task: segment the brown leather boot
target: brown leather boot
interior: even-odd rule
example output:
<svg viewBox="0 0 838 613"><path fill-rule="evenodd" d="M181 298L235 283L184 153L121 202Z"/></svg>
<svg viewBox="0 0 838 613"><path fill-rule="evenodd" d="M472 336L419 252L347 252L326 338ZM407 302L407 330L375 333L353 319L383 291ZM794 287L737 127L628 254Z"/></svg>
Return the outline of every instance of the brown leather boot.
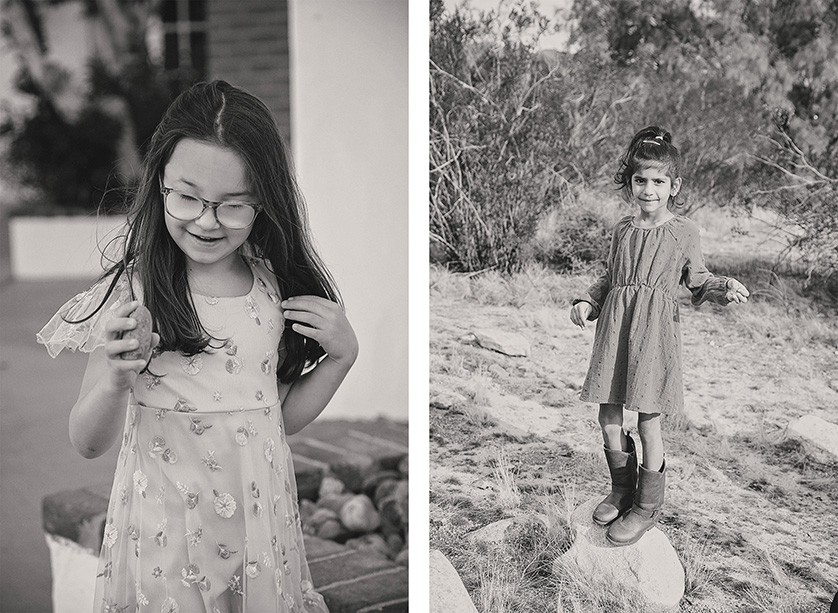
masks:
<svg viewBox="0 0 838 613"><path fill-rule="evenodd" d="M606 538L613 544L619 546L631 545L639 540L656 523L664 501L665 483L665 460L659 471L651 471L640 465L637 487L631 509L627 514L622 516L609 527Z"/></svg>
<svg viewBox="0 0 838 613"><path fill-rule="evenodd" d="M637 477L637 463L635 447L632 437L626 434L628 451L614 450L604 447L605 454L611 477L612 486L611 492L595 509L592 516L594 522L602 526L608 525L615 521L619 516L630 509L632 505Z"/></svg>

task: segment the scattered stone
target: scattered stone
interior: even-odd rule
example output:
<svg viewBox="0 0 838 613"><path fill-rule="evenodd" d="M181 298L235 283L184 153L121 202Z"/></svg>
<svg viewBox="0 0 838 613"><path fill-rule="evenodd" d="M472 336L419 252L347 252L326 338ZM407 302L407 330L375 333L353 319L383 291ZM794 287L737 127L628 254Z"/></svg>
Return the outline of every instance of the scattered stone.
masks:
<svg viewBox="0 0 838 613"><path fill-rule="evenodd" d="M387 557L392 557L392 553L387 543L383 537L376 533L370 533L356 538L348 539L345 544L354 549L375 552Z"/></svg>
<svg viewBox="0 0 838 613"><path fill-rule="evenodd" d="M659 528L653 527L634 545L618 547L611 545L606 538L607 527L599 526L592 521L592 512L601 499L597 498L584 503L571 514L571 524L577 533L572 547L555 561L553 569L556 575L561 576L570 565L575 565L583 574L603 576L605 580L624 586L628 590L639 591L649 603L650 611L676 608L684 593L684 569L674 549L666 536Z"/></svg>
<svg viewBox="0 0 838 613"><path fill-rule="evenodd" d="M794 422L789 426L789 430L795 434L814 444L834 456L838 458L838 425L828 422L817 416L809 414L801 417Z"/></svg>
<svg viewBox="0 0 838 613"><path fill-rule="evenodd" d="M479 345L482 347L513 357L525 357L529 355L530 349L529 340L518 334L497 329L490 328L488 329L481 329L473 331Z"/></svg>
<svg viewBox="0 0 838 613"><path fill-rule="evenodd" d="M328 519L321 524L316 531L316 535L320 538L331 540L339 542L345 538L347 534L347 531L341 523L336 519Z"/></svg>
<svg viewBox="0 0 838 613"><path fill-rule="evenodd" d="M429 403L431 407L447 410L453 409L459 407L465 406L468 402L465 396L456 392L447 390L443 390L439 392L431 395Z"/></svg>
<svg viewBox="0 0 838 613"><path fill-rule="evenodd" d="M380 506L382 499L392 496L398 486L399 481L395 479L387 479L379 483L371 497L377 506Z"/></svg>
<svg viewBox="0 0 838 613"><path fill-rule="evenodd" d="M323 498L332 495L342 494L345 490L345 484L340 480L331 476L324 476L320 484L318 498Z"/></svg>
<svg viewBox="0 0 838 613"><path fill-rule="evenodd" d="M430 590L430 613L478 613L476 608L462 582L457 572L443 553L438 550L430 550L430 574L429 578Z"/></svg>
<svg viewBox="0 0 838 613"><path fill-rule="evenodd" d="M405 542L403 538L398 534L391 534L387 536L386 541L388 547L391 553L390 557L395 558L405 547Z"/></svg>
<svg viewBox="0 0 838 613"><path fill-rule="evenodd" d="M312 501L305 499L301 499L299 502L299 507L301 523L304 525L310 524L310 518L313 516L317 509L317 506Z"/></svg>
<svg viewBox="0 0 838 613"><path fill-rule="evenodd" d="M379 515L369 497L363 494L359 494L352 497L344 504L340 511L340 519L344 526L351 531L358 532L370 532L375 530L380 526L381 520Z"/></svg>
<svg viewBox="0 0 838 613"><path fill-rule="evenodd" d="M488 367L488 371L492 374L501 379L505 379L509 376L507 371L503 367L495 363Z"/></svg>
<svg viewBox="0 0 838 613"><path fill-rule="evenodd" d="M398 471L388 470L381 470L370 475L365 478L362 487L362 492L375 500L374 497L379 486L382 482L391 481L396 482L400 479L400 475Z"/></svg>
<svg viewBox="0 0 838 613"><path fill-rule="evenodd" d="M482 527L472 532L467 535L468 540L473 543L501 544L506 540L509 535L511 528L522 527L530 523L537 523L541 529L545 529L547 525L540 519L533 516L522 516L502 519Z"/></svg>
<svg viewBox="0 0 838 613"><path fill-rule="evenodd" d="M339 494L327 496L318 501L318 508L327 509L339 515L341 508L354 496L350 493L345 493L343 494Z"/></svg>
<svg viewBox="0 0 838 613"><path fill-rule="evenodd" d="M405 528L408 523L408 482L404 480L398 482L391 495L382 498L379 504L379 510L382 518L385 519L388 525L393 526L400 530Z"/></svg>

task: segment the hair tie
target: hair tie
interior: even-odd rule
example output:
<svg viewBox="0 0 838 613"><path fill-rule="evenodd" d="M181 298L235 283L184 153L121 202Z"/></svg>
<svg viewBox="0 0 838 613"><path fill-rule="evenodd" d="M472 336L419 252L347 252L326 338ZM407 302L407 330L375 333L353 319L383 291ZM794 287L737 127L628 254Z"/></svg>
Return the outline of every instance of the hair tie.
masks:
<svg viewBox="0 0 838 613"><path fill-rule="evenodd" d="M658 138L660 137L655 137L655 140L645 140L641 141L641 144L650 144L661 145L662 143L662 139L661 137L659 141Z"/></svg>

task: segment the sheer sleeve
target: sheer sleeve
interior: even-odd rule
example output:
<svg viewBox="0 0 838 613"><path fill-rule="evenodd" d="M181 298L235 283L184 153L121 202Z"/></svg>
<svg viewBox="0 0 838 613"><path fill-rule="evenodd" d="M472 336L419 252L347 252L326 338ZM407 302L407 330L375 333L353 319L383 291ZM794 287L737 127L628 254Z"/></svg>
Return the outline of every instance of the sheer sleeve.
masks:
<svg viewBox="0 0 838 613"><path fill-rule="evenodd" d="M105 326L120 306L132 300L129 283L125 274L121 274L116 280L112 274L104 278L66 302L36 335L37 341L45 346L50 356L54 358L65 348L74 351L79 349L86 354L105 344ZM135 296L140 300L139 285L135 282ZM113 288L109 296L108 292L113 283Z"/></svg>
<svg viewBox="0 0 838 613"><path fill-rule="evenodd" d="M708 301L727 306L728 302L726 297L728 277L715 275L707 270L701 249L699 229L693 222L687 225L688 231L684 245L686 262L683 267L681 280L685 286L691 293L691 303L696 306Z"/></svg>
<svg viewBox="0 0 838 613"><path fill-rule="evenodd" d="M587 319L590 321L596 320L599 315L606 298L612 287L612 277L620 224L613 230L608 258L606 262L606 270L587 290L584 294L574 299L571 303L574 305L580 302L589 302L593 307Z"/></svg>

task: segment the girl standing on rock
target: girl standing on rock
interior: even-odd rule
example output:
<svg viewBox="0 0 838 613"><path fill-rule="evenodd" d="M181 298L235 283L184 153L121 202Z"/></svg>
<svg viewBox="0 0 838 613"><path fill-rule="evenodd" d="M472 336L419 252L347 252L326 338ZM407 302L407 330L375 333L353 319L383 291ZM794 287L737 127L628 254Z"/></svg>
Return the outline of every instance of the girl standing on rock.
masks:
<svg viewBox="0 0 838 613"><path fill-rule="evenodd" d="M305 557L291 456L285 437L309 424L323 410L355 361L359 346L342 309L334 282L312 247L304 208L282 139L270 111L259 99L223 81L195 85L173 101L152 138L128 219L121 258L93 287L69 301L37 335L53 357L66 347L91 353L79 397L70 414L70 438L84 457L98 457L123 436L104 532L95 601L95 611L230 612L326 612L325 600L314 590Z"/></svg>
<svg viewBox="0 0 838 613"><path fill-rule="evenodd" d="M660 415L677 413L683 409L679 315L676 292L682 282L691 293L693 306L709 300L722 305L747 302L748 290L736 279L713 275L706 269L700 247L698 226L685 217L673 214L669 208L680 206L676 199L681 189L680 154L667 130L652 126L637 132L623 156L615 179L626 201L638 206L637 214L620 219L613 232L606 271L582 297L574 300L570 316L573 323L585 329L586 321L598 319L589 370L580 395L583 401L600 403L599 418L612 484L611 493L594 509L593 520L608 528L607 539L618 547L635 543L655 524L663 504L666 472ZM623 409L638 412L638 428L643 450L643 464L638 467L633 439L623 429Z"/></svg>

